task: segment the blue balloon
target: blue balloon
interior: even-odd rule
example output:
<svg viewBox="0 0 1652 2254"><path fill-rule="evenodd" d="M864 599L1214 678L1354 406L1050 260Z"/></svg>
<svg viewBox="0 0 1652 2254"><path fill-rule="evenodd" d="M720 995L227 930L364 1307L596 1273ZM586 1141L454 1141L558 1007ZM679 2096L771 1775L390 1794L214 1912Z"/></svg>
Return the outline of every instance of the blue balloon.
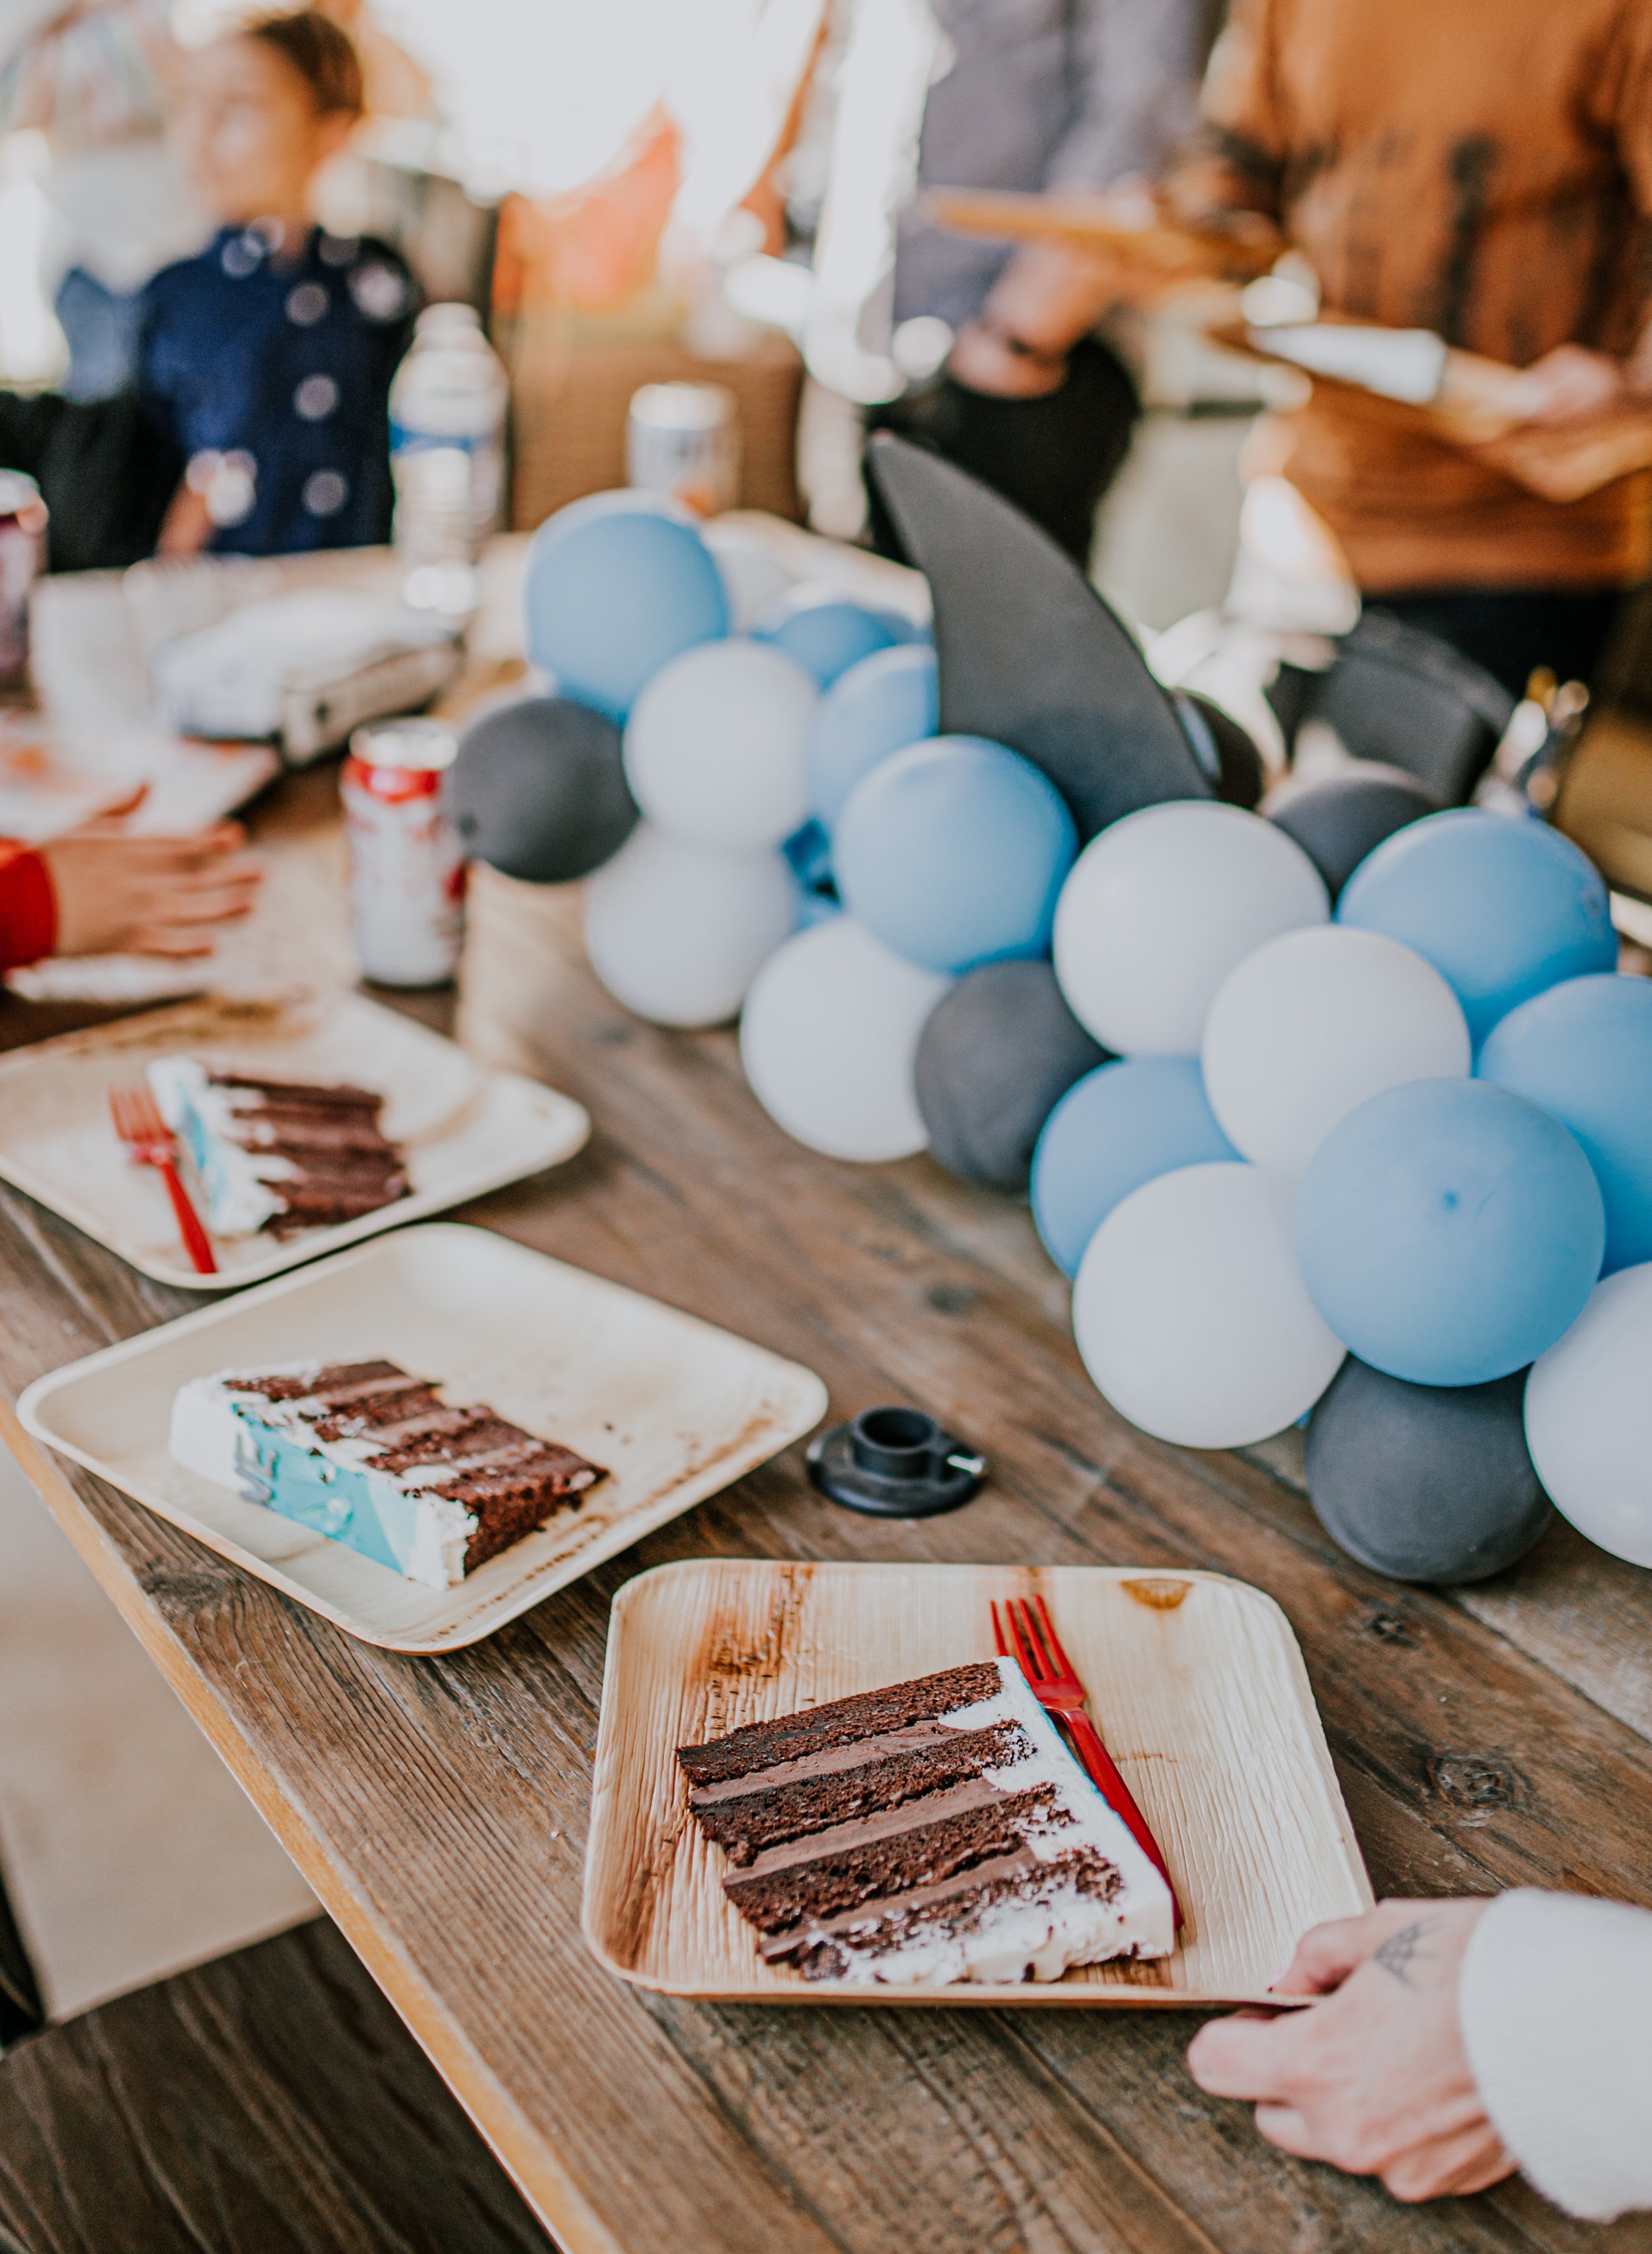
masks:
<svg viewBox="0 0 1652 2254"><path fill-rule="evenodd" d="M934 735L938 723L938 669L934 650L923 644L907 644L878 651L854 664L834 682L816 709L808 750L811 804L817 818L830 830L857 782L887 755Z"/></svg>
<svg viewBox="0 0 1652 2254"><path fill-rule="evenodd" d="M1145 1058L1106 1063L1085 1075L1060 1100L1046 1122L1034 1151L1031 1182L1032 1214L1050 1257L1068 1275L1074 1275L1094 1234L1110 1211L1136 1188L1164 1173L1194 1165L1238 1158L1210 1110L1196 1059Z"/></svg>
<svg viewBox="0 0 1652 2254"><path fill-rule="evenodd" d="M760 612L752 629L754 637L775 643L828 688L853 666L875 652L914 641L918 631L898 612L806 584L788 591Z"/></svg>
<svg viewBox="0 0 1652 2254"><path fill-rule="evenodd" d="M1527 999L1565 980L1614 969L1618 955L1606 884L1586 854L1540 821L1515 819L1465 808L1441 812L1407 825L1370 853L1351 877L1336 909L1338 921L1382 933L1412 948L1441 971L1461 1001L1476 1048L1502 1017Z"/></svg>
<svg viewBox="0 0 1652 2254"><path fill-rule="evenodd" d="M1334 1127L1311 1162L1298 1194L1295 1237L1306 1284L1325 1321L1360 1359L1386 1374L1425 1386L1484 1384L1530 1364L1556 1342L1580 1312L1599 1274L1606 1233L1602 1198L1583 1148L1558 1120L1523 1098L1480 1081L1413 1082L1370 1098Z"/></svg>
<svg viewBox="0 0 1652 2254"><path fill-rule="evenodd" d="M557 691L623 722L640 689L664 664L690 648L729 633L729 609L718 567L690 518L646 496L625 492L591 496L561 510L539 528L531 545L524 583L525 634L533 661L555 676Z"/></svg>
<svg viewBox="0 0 1652 2254"><path fill-rule="evenodd" d="M909 746L880 763L856 787L842 811L832 842L837 886L845 906L892 950L933 970L956 975L986 962L1041 956L1049 947L1056 900L1078 846L1074 823L1061 796L1039 768L1004 746L973 736L948 736Z"/></svg>
<svg viewBox="0 0 1652 2254"><path fill-rule="evenodd" d="M1497 1024L1482 1049L1477 1068L1480 1076L1544 1107L1571 1129L1592 1166L1604 1200L1606 1228L1605 1271L1652 1261L1652 979L1609 974L1570 980L1523 1004Z"/></svg>

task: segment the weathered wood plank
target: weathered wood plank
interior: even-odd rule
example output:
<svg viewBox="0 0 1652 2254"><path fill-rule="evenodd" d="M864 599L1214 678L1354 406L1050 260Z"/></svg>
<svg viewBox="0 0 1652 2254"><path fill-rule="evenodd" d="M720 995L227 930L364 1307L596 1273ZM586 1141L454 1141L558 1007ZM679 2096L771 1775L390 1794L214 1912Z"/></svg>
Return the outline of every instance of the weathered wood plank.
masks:
<svg viewBox="0 0 1652 2254"><path fill-rule="evenodd" d="M322 1920L116 2001L20 2047L0 2064L0 2232L19 2254L554 2254L554 2250L457 2105L339 1936Z"/></svg>

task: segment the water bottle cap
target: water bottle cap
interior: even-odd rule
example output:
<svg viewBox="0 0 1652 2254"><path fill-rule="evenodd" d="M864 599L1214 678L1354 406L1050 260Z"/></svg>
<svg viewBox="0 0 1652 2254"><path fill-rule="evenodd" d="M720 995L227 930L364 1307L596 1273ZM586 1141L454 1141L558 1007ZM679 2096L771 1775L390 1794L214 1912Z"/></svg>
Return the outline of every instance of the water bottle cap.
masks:
<svg viewBox="0 0 1652 2254"><path fill-rule="evenodd" d="M480 319L477 310L468 304L457 301L442 301L426 307L416 318L416 332L420 338L437 340L444 335L466 332L480 332Z"/></svg>
<svg viewBox="0 0 1652 2254"><path fill-rule="evenodd" d="M734 422L738 403L726 386L712 383L676 381L642 385L632 396L629 409L631 422L655 430L687 431L717 430Z"/></svg>

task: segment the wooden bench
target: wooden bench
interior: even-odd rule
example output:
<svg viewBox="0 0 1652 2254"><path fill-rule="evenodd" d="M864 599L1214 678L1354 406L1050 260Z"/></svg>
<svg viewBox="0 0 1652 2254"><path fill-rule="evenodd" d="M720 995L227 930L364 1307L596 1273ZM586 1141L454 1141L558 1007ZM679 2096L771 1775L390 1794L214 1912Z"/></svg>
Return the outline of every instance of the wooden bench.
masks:
<svg viewBox="0 0 1652 2254"><path fill-rule="evenodd" d="M548 2254L551 2243L378 1988L330 1922L318 1919L24 2039L0 2061L0 2246L6 2254Z"/></svg>

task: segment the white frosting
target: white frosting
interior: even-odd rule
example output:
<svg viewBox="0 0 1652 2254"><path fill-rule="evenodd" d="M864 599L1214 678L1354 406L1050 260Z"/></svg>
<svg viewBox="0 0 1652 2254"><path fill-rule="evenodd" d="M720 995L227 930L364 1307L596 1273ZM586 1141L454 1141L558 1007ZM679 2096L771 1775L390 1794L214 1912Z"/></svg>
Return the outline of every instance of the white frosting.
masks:
<svg viewBox="0 0 1652 2254"><path fill-rule="evenodd" d="M301 1170L281 1154L250 1150L235 1137L233 1124L239 1114L259 1108L262 1099L256 1091L217 1087L200 1061L186 1056L166 1056L153 1060L146 1069L149 1084L167 1125L184 1139L208 1199L207 1225L214 1235L226 1238L250 1236L286 1207L269 1185L296 1176Z"/></svg>
<svg viewBox="0 0 1652 2254"><path fill-rule="evenodd" d="M998 1659L1002 1689L997 1696L938 1718L948 1728L976 1732L1011 1719L1021 1727L1034 1749L1027 1758L984 1774L998 1789L1012 1794L1053 1783L1058 1809L1071 1820L1031 1832L1025 1844L1045 1864L1079 1845L1093 1846L1119 1870L1121 1884L1112 1900L1102 1901L1059 1880L1048 1902L1006 1900L984 1910L968 1932L945 1930L946 1906L937 1904L934 1925L920 1924L907 1941L892 1949L877 1947L869 1921L867 1947L857 1949L854 1929L836 1937L848 1962L836 1978L867 1984L939 1986L966 1980L987 1985L1054 1980L1071 1967L1132 1953L1143 1958L1169 1955L1174 1945L1173 1902L1163 1877L1070 1754L1057 1727L1039 1703L1015 1661Z"/></svg>
<svg viewBox="0 0 1652 2254"><path fill-rule="evenodd" d="M452 1476L452 1462L417 1466L402 1474L388 1474L368 1468L383 1442L357 1438L323 1441L299 1412L318 1406L311 1396L277 1404L237 1387L238 1376L312 1376L324 1366L313 1361L266 1366L256 1373L225 1372L186 1382L173 1398L169 1439L170 1453L185 1467L250 1500L242 1462L251 1419L266 1440L364 1477L400 1572L409 1578L438 1588L456 1586L464 1579L466 1551L478 1523L475 1514L453 1499L424 1492L428 1486Z"/></svg>

